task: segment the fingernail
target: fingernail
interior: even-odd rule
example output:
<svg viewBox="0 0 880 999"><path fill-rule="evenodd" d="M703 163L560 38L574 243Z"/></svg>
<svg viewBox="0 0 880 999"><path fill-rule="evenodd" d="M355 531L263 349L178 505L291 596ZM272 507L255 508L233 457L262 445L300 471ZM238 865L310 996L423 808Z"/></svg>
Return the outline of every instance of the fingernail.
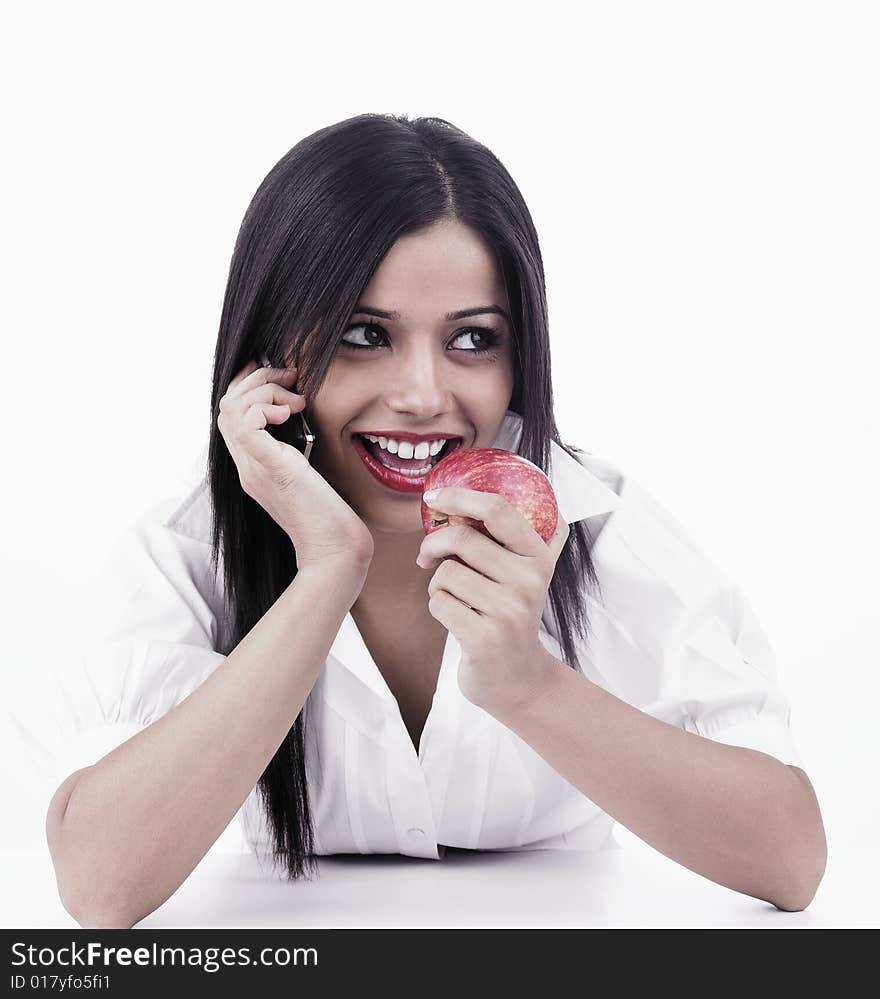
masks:
<svg viewBox="0 0 880 999"><path fill-rule="evenodd" d="M426 502L431 502L436 500L439 494L439 490L431 490L424 493L423 497Z"/></svg>

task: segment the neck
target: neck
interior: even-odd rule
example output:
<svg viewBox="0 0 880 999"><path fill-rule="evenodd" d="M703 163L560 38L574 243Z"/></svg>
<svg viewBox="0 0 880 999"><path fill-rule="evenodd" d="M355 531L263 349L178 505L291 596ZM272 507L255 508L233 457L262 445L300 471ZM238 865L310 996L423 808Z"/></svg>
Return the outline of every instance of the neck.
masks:
<svg viewBox="0 0 880 999"><path fill-rule="evenodd" d="M427 603L427 588L433 573L418 566L415 561L425 534L420 530L409 534L374 533L374 552L367 575L356 604L362 609L383 607L416 610L423 610Z"/></svg>

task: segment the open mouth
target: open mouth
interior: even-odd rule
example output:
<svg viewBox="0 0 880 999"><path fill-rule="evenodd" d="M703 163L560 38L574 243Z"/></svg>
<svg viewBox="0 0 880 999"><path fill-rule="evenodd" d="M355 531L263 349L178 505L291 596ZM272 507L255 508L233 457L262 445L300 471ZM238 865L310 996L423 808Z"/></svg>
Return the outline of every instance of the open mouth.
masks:
<svg viewBox="0 0 880 999"><path fill-rule="evenodd" d="M355 447L368 469L379 482L398 491L411 492L421 492L426 478L434 466L450 453L463 445L463 438L449 438L436 455L429 455L425 458L402 458L380 447L379 442L372 442L360 434L353 434L352 439Z"/></svg>
<svg viewBox="0 0 880 999"><path fill-rule="evenodd" d="M417 474L428 471L449 453L461 446L463 442L462 438L451 438L446 441L440 451L435 455L429 455L425 458L403 458L381 447L378 442L373 442L360 434L353 435L358 438L370 455L388 469L405 474Z"/></svg>

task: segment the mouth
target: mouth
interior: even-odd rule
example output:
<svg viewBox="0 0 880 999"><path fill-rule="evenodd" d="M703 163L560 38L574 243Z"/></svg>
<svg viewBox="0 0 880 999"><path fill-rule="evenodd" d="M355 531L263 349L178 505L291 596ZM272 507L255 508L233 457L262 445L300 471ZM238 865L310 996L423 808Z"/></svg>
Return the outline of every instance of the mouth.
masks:
<svg viewBox="0 0 880 999"><path fill-rule="evenodd" d="M438 453L424 458L401 458L381 448L378 443L372 442L360 434L352 434L352 440L355 448L368 470L381 484L398 492L420 493L424 491L424 482L433 467L449 454L463 445L463 438L449 438Z"/></svg>

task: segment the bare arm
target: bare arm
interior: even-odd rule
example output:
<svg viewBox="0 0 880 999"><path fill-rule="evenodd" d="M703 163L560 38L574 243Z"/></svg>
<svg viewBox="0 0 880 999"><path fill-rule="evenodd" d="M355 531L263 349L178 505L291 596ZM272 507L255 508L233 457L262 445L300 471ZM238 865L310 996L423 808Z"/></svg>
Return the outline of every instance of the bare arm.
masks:
<svg viewBox="0 0 880 999"><path fill-rule="evenodd" d="M596 804L654 848L684 866L728 888L768 901L783 910L802 910L811 902L825 870L827 850L822 817L812 785L803 771L758 751L725 745L688 732L649 716L586 679L547 652L541 682L533 692L493 714L526 742L560 774Z"/></svg>
<svg viewBox="0 0 880 999"><path fill-rule="evenodd" d="M48 809L46 832L63 905L83 927L130 927L164 903L174 893L216 841L254 787L298 715L322 668L342 621L359 594L367 569L354 559L344 567L303 568L282 595L208 679L171 711L90 767L71 775L57 790Z"/></svg>

